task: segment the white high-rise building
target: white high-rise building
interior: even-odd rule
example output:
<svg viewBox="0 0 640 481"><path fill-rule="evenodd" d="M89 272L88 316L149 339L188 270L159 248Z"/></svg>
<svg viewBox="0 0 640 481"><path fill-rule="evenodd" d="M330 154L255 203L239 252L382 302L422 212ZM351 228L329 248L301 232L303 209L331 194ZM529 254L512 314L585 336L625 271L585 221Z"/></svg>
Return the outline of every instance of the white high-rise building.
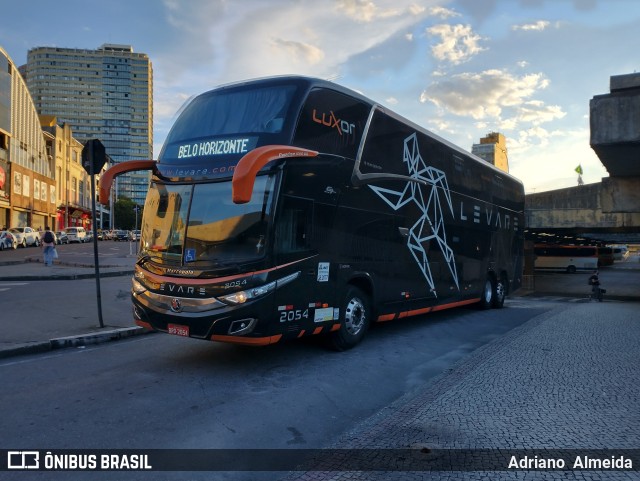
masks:
<svg viewBox="0 0 640 481"><path fill-rule="evenodd" d="M60 124L69 124L75 137L82 142L96 138L105 145L107 155L116 163L131 160L153 159L153 79L152 64L146 54L134 52L132 47L127 45L104 44L95 50L51 47L37 47L29 50L25 72L27 85L39 114L55 116ZM138 204L143 205L148 186L149 172L134 173L118 177L116 196L126 196Z"/></svg>

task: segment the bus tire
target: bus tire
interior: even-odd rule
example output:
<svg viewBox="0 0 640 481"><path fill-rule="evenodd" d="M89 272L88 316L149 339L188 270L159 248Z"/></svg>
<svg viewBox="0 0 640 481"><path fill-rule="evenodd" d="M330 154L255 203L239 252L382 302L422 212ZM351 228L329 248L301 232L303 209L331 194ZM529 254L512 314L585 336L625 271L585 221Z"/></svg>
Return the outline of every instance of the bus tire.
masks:
<svg viewBox="0 0 640 481"><path fill-rule="evenodd" d="M486 279L483 288L481 295L480 306L483 309L491 309L495 295L495 282L492 276L488 275Z"/></svg>
<svg viewBox="0 0 640 481"><path fill-rule="evenodd" d="M362 290L354 286L350 285L347 289L341 308L340 323L340 328L336 331L332 332L329 339L332 348L338 351L342 351L350 349L356 345L363 339L370 324L371 311L369 298Z"/></svg>
<svg viewBox="0 0 640 481"><path fill-rule="evenodd" d="M506 298L507 282L506 275L502 274L497 280L494 284L494 290L492 302L492 308L501 308L504 306L505 296Z"/></svg>

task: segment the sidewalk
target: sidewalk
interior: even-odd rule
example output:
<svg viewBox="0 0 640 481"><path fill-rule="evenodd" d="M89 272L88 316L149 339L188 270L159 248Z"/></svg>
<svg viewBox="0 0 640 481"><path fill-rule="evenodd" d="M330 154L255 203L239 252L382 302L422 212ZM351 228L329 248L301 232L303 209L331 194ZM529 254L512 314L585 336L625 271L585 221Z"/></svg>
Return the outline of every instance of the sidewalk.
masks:
<svg viewBox="0 0 640 481"><path fill-rule="evenodd" d="M134 324L128 294L131 284L129 278L133 275L135 256L111 257L98 267L102 286L102 313L110 313L109 318L115 319L101 328L97 312L92 314L97 298L95 287L96 270L93 262L60 262L56 260L51 267L44 266L39 252L32 255L20 261L0 261L0 301L5 315L0 317L3 334L0 338L0 358L48 351L61 348L83 346L116 340L149 332ZM67 289L68 281L84 281L92 284L86 289L90 294L89 320L78 315L77 305L72 300L62 304L51 298L53 291ZM30 306L21 306L24 300L14 298L25 283L36 289L47 286L42 292L42 305L34 306L27 316L28 324L10 324L16 327L9 330L10 325L2 321L14 320L22 315L13 311L28 310ZM123 279L120 284L116 279L109 285L104 281L116 277ZM41 281L58 281L52 286ZM114 281L117 285L117 292L109 292L115 288Z"/></svg>
<svg viewBox="0 0 640 481"><path fill-rule="evenodd" d="M291 474L286 481L397 481L431 480L446 481L490 480L637 481L640 477L640 421L640 371L636 362L640 357L640 322L637 315L639 303L611 301L600 303L568 303L550 310L472 352L438 376L409 392L343 435L329 448L331 453L348 453L349 458L320 459L327 470ZM532 459L564 460L567 469L545 469L543 465L509 467L513 460ZM597 461L613 458L632 460L632 470L598 468ZM379 465L379 471L357 471L358 462L367 469ZM586 456L597 462L586 467Z"/></svg>
<svg viewBox="0 0 640 481"><path fill-rule="evenodd" d="M56 304L55 323L45 316L29 315L29 327L20 332L13 332L0 322L0 328L5 330L0 342L0 358L21 354L27 354L67 347L100 343L150 332L135 325L132 318L128 291L131 285L128 278L134 273L135 256L129 255L109 257L99 269L101 278L122 277L122 286L117 293L112 293L111 299L118 299L118 305L110 305L105 295L101 295L103 309L118 309L117 322L100 329L97 314L94 321L83 324L76 319L77 310L73 305L61 306ZM95 268L93 263L73 263L56 261L52 267L44 266L40 256L34 252L33 256L26 257L24 261L0 261L0 288L5 283L16 282L75 281L86 279L95 279ZM600 278L607 293L604 300L640 301L640 263L637 257L600 269ZM586 283L589 273L565 274L550 274L544 273L535 276L535 288L531 291L521 290L513 294L510 298L549 296L587 298L591 288ZM93 290L90 295L95 298Z"/></svg>

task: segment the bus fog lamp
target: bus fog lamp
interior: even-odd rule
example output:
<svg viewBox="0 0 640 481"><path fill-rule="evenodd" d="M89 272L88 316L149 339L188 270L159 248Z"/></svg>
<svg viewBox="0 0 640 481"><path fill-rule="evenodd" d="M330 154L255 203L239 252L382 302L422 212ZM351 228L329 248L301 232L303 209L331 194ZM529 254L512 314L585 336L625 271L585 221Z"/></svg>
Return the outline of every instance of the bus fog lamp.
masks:
<svg viewBox="0 0 640 481"><path fill-rule="evenodd" d="M253 318L246 319L238 320L232 322L229 328L228 333L230 335L242 335L250 333L253 329L257 322L257 319Z"/></svg>

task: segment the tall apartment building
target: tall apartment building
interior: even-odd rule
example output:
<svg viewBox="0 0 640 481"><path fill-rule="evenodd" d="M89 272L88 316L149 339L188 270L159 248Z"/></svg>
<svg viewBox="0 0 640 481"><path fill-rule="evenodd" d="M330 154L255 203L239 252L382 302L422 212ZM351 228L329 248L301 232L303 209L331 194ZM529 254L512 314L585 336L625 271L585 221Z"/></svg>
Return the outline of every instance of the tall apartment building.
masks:
<svg viewBox="0 0 640 481"><path fill-rule="evenodd" d="M508 159L506 143L506 138L501 133L492 132L480 139L480 144L473 144L472 149L472 153L478 156L502 170L508 173L509 171Z"/></svg>
<svg viewBox="0 0 640 481"><path fill-rule="evenodd" d="M61 125L68 124L72 130L74 137L83 142L97 137L105 146L107 153L114 163L130 160L143 160L153 158L153 83L152 64L146 54L134 52L132 47L127 45L104 44L95 50L51 47L37 47L29 50L25 72L27 85L39 115L55 116ZM126 174L118 178L116 184L116 196L126 196L142 206L147 191L149 176L148 172Z"/></svg>

